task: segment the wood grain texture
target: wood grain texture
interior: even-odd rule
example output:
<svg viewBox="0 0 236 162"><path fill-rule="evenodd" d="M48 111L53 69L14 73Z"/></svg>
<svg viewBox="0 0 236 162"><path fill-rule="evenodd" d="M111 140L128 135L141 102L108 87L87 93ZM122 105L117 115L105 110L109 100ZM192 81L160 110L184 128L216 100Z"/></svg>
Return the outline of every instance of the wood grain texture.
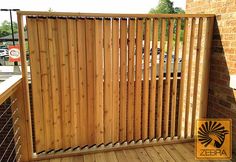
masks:
<svg viewBox="0 0 236 162"><path fill-rule="evenodd" d="M179 56L181 23L182 19L176 18L176 41L173 40L175 27L174 18L152 18L148 17L142 18L115 18L75 17L27 17L27 23L30 34L29 38L30 50L33 94L34 116L37 129L35 133L36 139L36 152L65 149L105 144L121 142L120 143L150 139L172 137L176 136L176 125L178 125L178 136L183 138L184 127L194 127L194 118L188 116L188 108L186 115L183 102L190 99L188 94L185 100L185 93L189 87L190 69L187 77L186 57L192 60L194 33L190 34L190 47L187 46L188 30L188 18L184 19L185 26L183 45L179 104L177 104ZM158 160L153 157L153 150L138 149L124 153L124 157L129 154L133 160ZM193 91L195 95L200 91L196 87L200 79L198 75L200 66L200 55L196 55L195 87ZM107 158L103 153L95 155L93 160L111 159L117 160L112 152ZM197 53L200 53L202 29L201 17L199 25L197 48ZM175 48L175 56L174 63L172 63L172 48ZM160 34L160 54L157 56L159 43L158 34ZM185 121L192 118L192 123L188 126ZM201 105L205 104L206 100L201 98ZM188 69L192 68L193 63L190 62ZM190 55L187 54L187 48L190 48ZM191 115L196 116L194 108ZM204 73L203 77L207 78L208 74ZM167 148L172 152L175 148ZM207 29L210 36L211 29ZM167 51L167 60L164 59ZM204 67L209 66L205 62ZM206 114L202 110L200 114ZM204 49L209 52L208 48Z"/></svg>
<svg viewBox="0 0 236 162"><path fill-rule="evenodd" d="M90 17L111 17L115 18L119 17L132 18L136 17L141 18L147 18L145 17L152 18L158 17L161 18L166 18L170 17L175 18L179 18L184 17L182 18L193 17L213 17L216 15L212 14L124 14L116 13L118 14L110 13L92 13L70 12L52 12L34 11L18 11L17 13L20 15L37 16L37 15L46 16L73 16Z"/></svg>
<svg viewBox="0 0 236 162"><path fill-rule="evenodd" d="M80 106L79 113L79 132L78 130L79 138L79 146L82 147L88 144L87 142L88 140L88 126L87 119L88 121L87 98L87 66L86 49L86 45L85 43L86 37L85 33L86 29L85 25L85 21L81 19L77 20L77 33L78 31L77 38L78 53L79 67L79 108Z"/></svg>
<svg viewBox="0 0 236 162"><path fill-rule="evenodd" d="M54 148L56 149L60 149L62 146L62 129L61 125L62 120L61 117L61 112L60 87L60 81L59 76L60 78L59 63L59 57L57 57L58 46L57 41L58 43L58 38L57 23L55 19L48 19L47 26L48 24L48 47L49 51L48 52L50 63L50 78L51 82L52 100L53 118L54 132Z"/></svg>
<svg viewBox="0 0 236 162"><path fill-rule="evenodd" d="M21 53L20 57L21 61L22 79L22 85L23 99L22 103L24 108L22 111L23 116L22 117L23 122L22 125L24 125L25 129L22 130L24 130L24 134L22 134L22 140L26 145L23 150L24 152L21 157L21 159L25 161L29 161L32 160L32 154L33 150L32 145L33 145L32 134L32 127L31 112L29 92L28 83L27 61L26 52L26 47L24 33L24 20L22 15L18 13L17 12L18 31L19 38L18 41L20 45L20 53Z"/></svg>
<svg viewBox="0 0 236 162"><path fill-rule="evenodd" d="M155 124L156 118L155 119L156 113L156 94L157 70L157 56L158 38L158 19L154 19L153 21L153 25L152 42L152 52L151 69L151 77L150 94L150 102L149 119L149 139L153 139L155 136L156 122Z"/></svg>
<svg viewBox="0 0 236 162"><path fill-rule="evenodd" d="M142 68L139 67L142 67L142 46L143 28L142 29L143 20L141 19L137 19L136 28L136 58L135 63L136 61L135 72L135 112L134 116L135 120L134 135L135 142L136 141L141 139L141 113L142 93Z"/></svg>
<svg viewBox="0 0 236 162"><path fill-rule="evenodd" d="M127 100L128 100L127 120L127 138L128 142L133 140L134 134L134 62L135 38L135 20L130 19L129 21L128 34L128 95Z"/></svg>
<svg viewBox="0 0 236 162"><path fill-rule="evenodd" d="M120 79L119 70L119 55L120 57L119 48L119 20L117 19L113 19L112 22L112 77L113 85L112 89L113 93L112 99L113 115L113 143L118 142L119 140L119 113L120 115L119 106L119 91L120 93L119 84L119 77Z"/></svg>
<svg viewBox="0 0 236 162"><path fill-rule="evenodd" d="M127 122L127 69L126 71L127 65L127 19L122 19L120 22L120 142L122 142L126 140L127 131L126 127L127 123L126 120Z"/></svg>
<svg viewBox="0 0 236 162"><path fill-rule="evenodd" d="M186 93L187 91L186 100L186 105L185 122L185 131L184 135L186 138L189 134L189 128L191 124L189 120L190 118L190 107L191 93L192 77L193 72L192 68L193 64L193 54L195 35L195 26L196 20L194 17L192 20L191 29L190 42L189 51L188 68L188 73L187 84L187 88Z"/></svg>
<svg viewBox="0 0 236 162"><path fill-rule="evenodd" d="M162 118L163 100L163 89L164 69L164 61L165 43L165 36L166 24L165 19L162 19L161 22L161 32L160 51L161 51L159 59L159 71L158 90L158 95L157 112L157 120L156 129L157 129L156 133L156 137L159 138L162 136Z"/></svg>
<svg viewBox="0 0 236 162"><path fill-rule="evenodd" d="M145 29L144 52L144 76L143 81L144 79L143 86L143 94L142 111L142 139L144 140L148 138L148 120L149 102L149 76L150 78L149 68L150 50L150 19L146 19L145 22Z"/></svg>
<svg viewBox="0 0 236 162"><path fill-rule="evenodd" d="M197 43L196 59L195 69L194 84L193 96L194 96L193 100L192 115L191 132L191 137L195 136L194 135L195 126L196 120L197 101L198 97L197 98L199 91L199 84L198 86L199 78L200 63L201 55L201 47L203 27L203 18L199 18L198 30Z"/></svg>
<svg viewBox="0 0 236 162"><path fill-rule="evenodd" d="M181 138L183 137L183 122L184 106L184 98L186 82L185 83L186 73L186 59L187 53L186 55L187 46L188 30L188 19L185 19L184 22L184 36L182 52L182 59L181 72L180 95L179 104L178 121L178 137Z"/></svg>
<svg viewBox="0 0 236 162"><path fill-rule="evenodd" d="M77 145L76 146L78 139L78 125L79 107L79 99L78 97L79 93L78 82L79 78L78 69L78 62L77 43L77 36L76 38L77 32L76 25L76 21L72 19L67 19L67 37L68 41L69 69L70 92L70 102L71 108L70 106L71 112L71 146L76 147Z"/></svg>
<svg viewBox="0 0 236 162"><path fill-rule="evenodd" d="M94 87L95 81L95 66L94 68L95 62L95 45L93 39L94 41L94 20L90 19L85 19L86 33L86 52L87 70L87 102L88 120L87 118L88 125L87 130L88 128L88 145L92 145L95 144L94 135L94 99L95 91Z"/></svg>
<svg viewBox="0 0 236 162"><path fill-rule="evenodd" d="M209 80L210 66L210 61L211 51L212 41L214 22L214 18L207 18L207 22L206 33L204 38L205 42L204 50L205 50L203 58L203 62L202 69L204 69L203 71L201 80L202 80L201 84L200 99L200 107L199 118L203 118L206 117L207 113L208 95Z"/></svg>
<svg viewBox="0 0 236 162"><path fill-rule="evenodd" d="M42 90L41 86L42 86L41 80L40 57L39 53L38 36L38 32L37 19L31 19L27 18L27 24L29 24L29 30L28 32L33 34L29 37L29 43L30 47L29 49L31 54L30 57L32 74L31 72L32 84L32 92L34 96L33 102L34 108L34 117L35 133L36 151L39 152L44 150L45 148L45 130L44 119L44 115L42 99Z"/></svg>
<svg viewBox="0 0 236 162"><path fill-rule="evenodd" d="M198 162L200 160L195 160L194 149L193 143L189 143L176 144L168 145L150 147L147 147L135 149L131 149L112 151L100 153L81 155L80 156L66 157L53 159L41 160L37 162L45 162L43 161L52 162L62 162L66 161L75 162L85 162L104 161L108 161L106 162L115 161L123 162L130 161L148 161L159 162L168 161L172 162L177 161L177 162L184 161ZM210 160L212 162L219 162L219 160ZM209 160L205 161L209 162Z"/></svg>
<svg viewBox="0 0 236 162"><path fill-rule="evenodd" d="M164 119L163 128L164 126L163 133L163 137L165 138L169 136L169 122L170 104L170 89L171 79L170 81L171 73L172 55L173 37L173 32L174 24L173 19L169 19L168 40L167 53L166 70L165 90L165 94L164 111Z"/></svg>
<svg viewBox="0 0 236 162"><path fill-rule="evenodd" d="M96 73L95 82L95 111L94 109L95 117L95 133L96 143L100 144L103 143L104 143L104 107L103 80L103 72L104 74L103 67L103 49L102 51L103 45L103 24L102 20L95 20L95 69Z"/></svg>
<svg viewBox="0 0 236 162"><path fill-rule="evenodd" d="M37 21L38 33L39 47L40 67L40 71L42 98L44 118L45 138L45 144L46 150L50 150L53 149L54 140L53 123L51 116L53 116L53 112L51 108L52 104L51 95L51 89L48 87L51 87L50 76L50 70L49 72L50 67L48 55L48 40L47 36L48 34L47 25L47 21L44 21L44 19L38 19Z"/></svg>
<svg viewBox="0 0 236 162"><path fill-rule="evenodd" d="M104 76L104 85L105 87L104 92L105 98L104 109L105 135L105 144L112 142L112 124L113 120L112 115L113 111L112 102L113 97L111 96L113 95L112 90L112 58L111 35L111 20L109 19L105 19L104 22Z"/></svg>
<svg viewBox="0 0 236 162"><path fill-rule="evenodd" d="M64 148L69 148L71 145L71 121L70 96L70 92L69 73L69 62L68 51L67 32L67 24L65 19L57 19L58 31L58 48L60 52L59 53L59 61L60 77L61 95L60 97L61 103L62 127L62 137L63 141L62 144Z"/></svg>
<svg viewBox="0 0 236 162"><path fill-rule="evenodd" d="M175 136L175 132L176 128L175 129L176 121L176 110L177 90L177 86L178 68L179 61L180 41L181 23L181 19L177 19L176 24L177 24L176 33L175 51L174 60L173 78L173 82L171 96L171 129L170 136L173 137Z"/></svg>

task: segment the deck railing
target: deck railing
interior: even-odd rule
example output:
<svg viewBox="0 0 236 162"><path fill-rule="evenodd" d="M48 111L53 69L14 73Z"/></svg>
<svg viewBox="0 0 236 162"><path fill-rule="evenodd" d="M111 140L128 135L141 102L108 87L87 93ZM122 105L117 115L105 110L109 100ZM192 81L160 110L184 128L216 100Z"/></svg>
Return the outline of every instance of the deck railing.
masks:
<svg viewBox="0 0 236 162"><path fill-rule="evenodd" d="M1 139L0 146L1 153L0 154L0 161L13 162L24 161L28 161L27 138L25 126L26 122L25 113L24 99L23 92L22 77L17 75L10 77L0 84L0 121L1 126L0 131L0 135Z"/></svg>
<svg viewBox="0 0 236 162"><path fill-rule="evenodd" d="M70 13L33 12L19 11L18 16L18 21L21 51L22 69L23 77L18 86L17 98L21 101L23 120L20 120L25 128L19 133L23 139L25 151L23 161L42 158L46 158L64 155L69 156L68 150L77 150L77 154L88 151L113 149L170 142L182 142L194 138L194 131L195 119L206 116L208 87L209 61L214 15L193 15L183 14L179 15L105 14ZM30 55L33 106L30 108L29 92L26 68L26 58L23 19L26 16ZM33 110L33 123L31 123L31 110ZM32 124L35 131L31 131ZM31 139L34 134L35 140Z"/></svg>

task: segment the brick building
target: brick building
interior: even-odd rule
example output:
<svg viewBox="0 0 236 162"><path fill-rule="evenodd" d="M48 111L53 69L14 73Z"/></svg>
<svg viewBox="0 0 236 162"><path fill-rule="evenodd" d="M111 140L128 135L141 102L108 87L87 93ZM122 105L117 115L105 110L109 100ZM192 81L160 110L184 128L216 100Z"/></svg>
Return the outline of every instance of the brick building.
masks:
<svg viewBox="0 0 236 162"><path fill-rule="evenodd" d="M233 150L236 150L236 90L233 90L230 86L230 75L236 75L236 0L187 0L186 5L186 13L211 13L216 14L216 18L214 26L212 45L212 50L210 70L210 75L209 92L208 99L209 97L208 106L208 117L227 118L232 118L233 122Z"/></svg>

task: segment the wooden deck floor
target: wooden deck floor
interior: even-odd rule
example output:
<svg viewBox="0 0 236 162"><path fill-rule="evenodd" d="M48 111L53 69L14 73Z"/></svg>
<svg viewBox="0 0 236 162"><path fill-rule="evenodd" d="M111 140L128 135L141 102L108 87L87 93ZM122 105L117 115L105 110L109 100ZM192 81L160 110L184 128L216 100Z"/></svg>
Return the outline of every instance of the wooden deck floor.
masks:
<svg viewBox="0 0 236 162"><path fill-rule="evenodd" d="M102 152L104 153L88 154L86 155L73 157L56 159L47 160L39 161L42 162L144 162L142 161L152 162L150 161L159 162L165 161L172 162L176 161L179 162L185 162L183 161L192 162L197 161L194 157L194 143L185 143L183 144L177 144L169 145L157 146L141 148L131 149L118 151ZM215 160L211 160L211 162L221 162ZM206 161L204 160L204 162L208 162Z"/></svg>

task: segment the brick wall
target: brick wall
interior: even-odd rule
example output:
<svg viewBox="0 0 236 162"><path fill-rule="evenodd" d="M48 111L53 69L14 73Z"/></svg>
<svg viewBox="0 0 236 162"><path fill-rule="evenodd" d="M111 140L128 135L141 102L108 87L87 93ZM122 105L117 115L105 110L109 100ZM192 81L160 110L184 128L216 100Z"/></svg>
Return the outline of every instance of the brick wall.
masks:
<svg viewBox="0 0 236 162"><path fill-rule="evenodd" d="M229 87L230 75L236 74L236 0L187 0L186 7L186 13L211 13L216 14L216 18L214 26L213 38L212 45L211 64L210 73L210 79L208 109L208 117L232 118L233 122L233 150L236 151L236 91Z"/></svg>

